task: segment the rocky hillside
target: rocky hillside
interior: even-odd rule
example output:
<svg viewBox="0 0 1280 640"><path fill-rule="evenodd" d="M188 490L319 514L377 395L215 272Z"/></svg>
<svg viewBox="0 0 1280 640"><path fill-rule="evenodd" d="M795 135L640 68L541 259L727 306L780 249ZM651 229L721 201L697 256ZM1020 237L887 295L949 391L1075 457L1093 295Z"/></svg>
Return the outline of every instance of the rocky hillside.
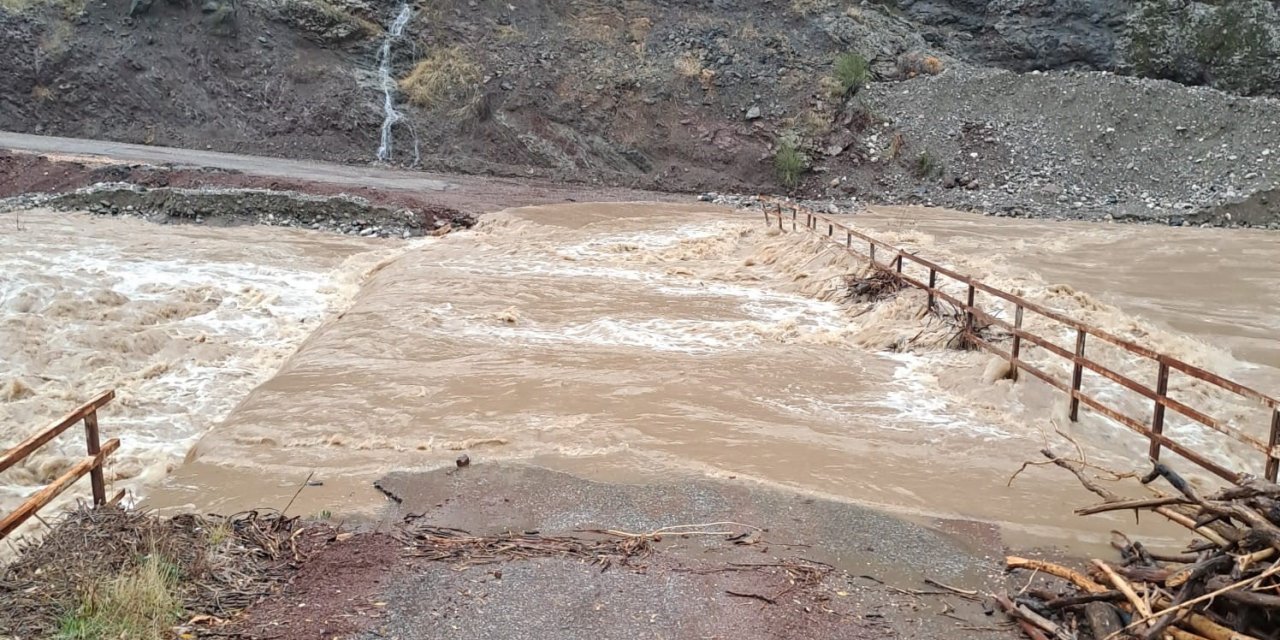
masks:
<svg viewBox="0 0 1280 640"><path fill-rule="evenodd" d="M389 162L437 169L685 191L797 191L813 197L927 201L1025 215L1130 216L1181 222L1276 185L1276 102L1184 85L1213 85L1243 95L1278 91L1276 6L1268 0L1102 2L1093 0L692 0L562 0L518 3L494 0L417 0L399 38L387 33L403 5L385 0L87 0L0 0L0 129L357 162L374 160L387 104L377 69L384 46L389 56L391 106L403 115L390 129ZM1178 82L1125 79L1113 74L1145 75Z"/></svg>
<svg viewBox="0 0 1280 640"><path fill-rule="evenodd" d="M884 5L918 23L926 39L956 56L977 63L1018 71L1047 70L1099 70L1208 86L1246 95L1280 95L1280 68L1274 62L1280 54L1280 4L1272 0L1219 0L1207 2L1172 0L883 0Z"/></svg>

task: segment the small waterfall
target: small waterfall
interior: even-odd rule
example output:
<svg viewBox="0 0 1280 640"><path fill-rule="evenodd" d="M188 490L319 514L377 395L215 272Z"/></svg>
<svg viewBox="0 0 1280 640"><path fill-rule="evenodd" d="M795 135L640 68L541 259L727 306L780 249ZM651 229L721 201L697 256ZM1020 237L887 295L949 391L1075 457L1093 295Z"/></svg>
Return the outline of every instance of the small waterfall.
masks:
<svg viewBox="0 0 1280 640"><path fill-rule="evenodd" d="M392 144L392 127L404 117L395 107L394 98L397 86L392 74L391 48L393 43L400 38L412 15L412 7L407 2L402 4L399 13L387 32L379 52L378 71L379 82L384 94L384 119L381 129L381 140L377 155L378 161L386 161L390 159ZM418 161L418 152L415 141L415 165Z"/></svg>

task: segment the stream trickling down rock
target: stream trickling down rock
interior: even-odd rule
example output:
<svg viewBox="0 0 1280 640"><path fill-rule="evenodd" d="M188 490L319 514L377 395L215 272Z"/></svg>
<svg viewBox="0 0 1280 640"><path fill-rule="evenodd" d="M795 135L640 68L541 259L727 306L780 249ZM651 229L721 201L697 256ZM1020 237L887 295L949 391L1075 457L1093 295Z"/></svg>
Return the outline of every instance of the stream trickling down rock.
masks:
<svg viewBox="0 0 1280 640"><path fill-rule="evenodd" d="M392 73L392 45L399 39L412 16L412 7L407 3L403 5L389 29L379 50L378 67L379 84L383 92L384 121L381 127L380 145L377 152L377 160L384 162L390 160L392 149L392 129L404 116L395 108L395 97L397 85ZM415 137L414 152L414 164L416 165L420 158Z"/></svg>

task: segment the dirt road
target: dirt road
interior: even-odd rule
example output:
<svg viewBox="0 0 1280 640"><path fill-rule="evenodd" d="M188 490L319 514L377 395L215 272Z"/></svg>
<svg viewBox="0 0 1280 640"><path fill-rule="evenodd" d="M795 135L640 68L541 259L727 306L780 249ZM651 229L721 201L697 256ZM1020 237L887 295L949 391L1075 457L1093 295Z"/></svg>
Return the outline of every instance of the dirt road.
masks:
<svg viewBox="0 0 1280 640"><path fill-rule="evenodd" d="M364 165L350 165L233 154L220 152L24 134L0 131L0 149L87 162L161 165L182 169L215 169L282 181L412 193L437 205L478 213L511 207L574 201L640 201L669 200L680 197L655 192L472 176L448 175ZM300 190L311 191L303 185Z"/></svg>

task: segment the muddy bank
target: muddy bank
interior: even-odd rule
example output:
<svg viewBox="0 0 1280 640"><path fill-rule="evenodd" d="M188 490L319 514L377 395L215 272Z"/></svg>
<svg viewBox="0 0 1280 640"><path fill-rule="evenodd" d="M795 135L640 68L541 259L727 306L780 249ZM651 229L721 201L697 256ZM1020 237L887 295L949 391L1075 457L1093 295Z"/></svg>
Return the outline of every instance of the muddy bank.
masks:
<svg viewBox="0 0 1280 640"><path fill-rule="evenodd" d="M61 211L86 211L92 214L112 216L124 215L135 216L160 224L181 223L207 224L216 226L261 225L295 227L365 236L408 238L445 232L452 228L468 228L475 224L474 217L441 207L430 207L415 211L407 208L397 209L374 205L365 199L346 195L318 196L299 193L250 189L209 188L201 190L165 188L151 189L118 183L99 185L52 198L42 204Z"/></svg>

